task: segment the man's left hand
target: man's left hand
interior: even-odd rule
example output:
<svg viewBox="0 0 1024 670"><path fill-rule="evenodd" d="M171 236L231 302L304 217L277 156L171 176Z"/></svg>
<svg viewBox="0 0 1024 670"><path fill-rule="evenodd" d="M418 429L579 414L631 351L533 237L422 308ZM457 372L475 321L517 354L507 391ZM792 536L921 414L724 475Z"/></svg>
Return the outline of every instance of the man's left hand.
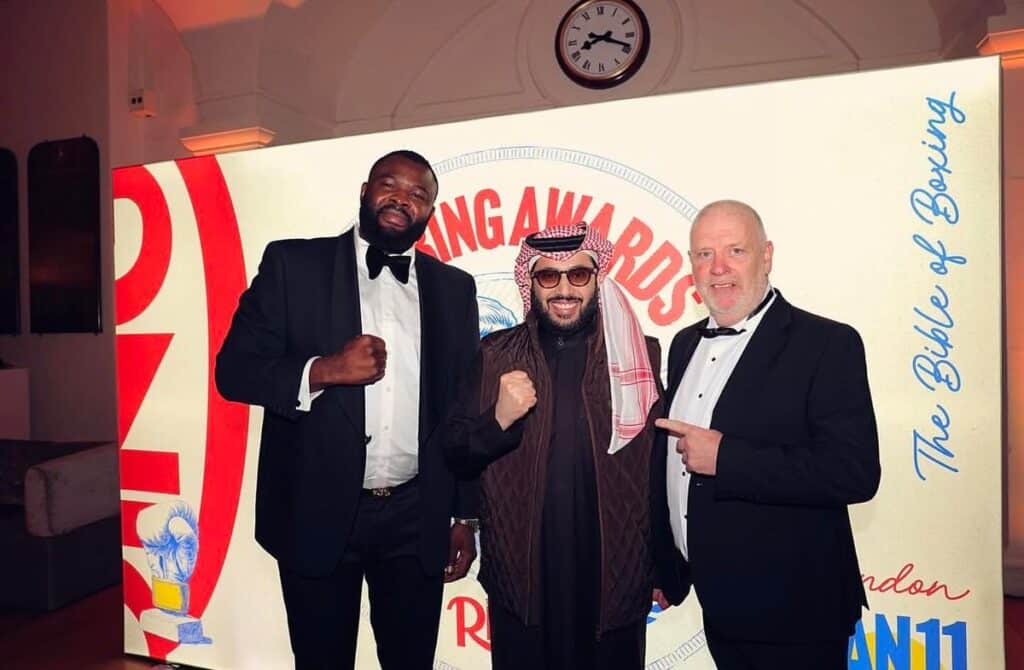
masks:
<svg viewBox="0 0 1024 670"><path fill-rule="evenodd" d="M654 425L667 431L678 438L676 450L680 455L685 466L690 472L712 476L716 474L718 452L723 434L716 430L702 428L682 421L667 419L657 419Z"/></svg>
<svg viewBox="0 0 1024 670"><path fill-rule="evenodd" d="M477 554L475 540L475 534L472 528L464 524L456 523L451 526L450 536L449 561L444 573L444 582L452 582L465 577Z"/></svg>

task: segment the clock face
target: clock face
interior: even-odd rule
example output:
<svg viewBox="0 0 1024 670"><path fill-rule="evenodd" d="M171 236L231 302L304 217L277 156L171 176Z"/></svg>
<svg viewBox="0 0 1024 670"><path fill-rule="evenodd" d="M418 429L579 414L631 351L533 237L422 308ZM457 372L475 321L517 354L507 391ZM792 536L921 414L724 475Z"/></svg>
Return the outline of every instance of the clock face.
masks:
<svg viewBox="0 0 1024 670"><path fill-rule="evenodd" d="M623 82L638 70L647 54L649 42L649 31L646 19L639 7L627 0L585 0L572 7L562 20L556 38L556 54L563 71L577 83L594 88L606 88Z"/></svg>

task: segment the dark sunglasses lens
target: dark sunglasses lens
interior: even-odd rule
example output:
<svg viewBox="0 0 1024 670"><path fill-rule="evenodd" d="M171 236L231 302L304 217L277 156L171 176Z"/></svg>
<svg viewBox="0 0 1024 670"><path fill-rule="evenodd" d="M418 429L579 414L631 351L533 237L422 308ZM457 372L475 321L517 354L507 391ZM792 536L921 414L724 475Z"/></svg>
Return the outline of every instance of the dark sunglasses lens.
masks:
<svg viewBox="0 0 1024 670"><path fill-rule="evenodd" d="M554 270L541 270L534 273L534 277L542 288L552 288L558 285L561 276L559 272Z"/></svg>
<svg viewBox="0 0 1024 670"><path fill-rule="evenodd" d="M570 283L575 286L585 286L590 280L592 273L590 269L584 268L574 268L568 271L567 275Z"/></svg>

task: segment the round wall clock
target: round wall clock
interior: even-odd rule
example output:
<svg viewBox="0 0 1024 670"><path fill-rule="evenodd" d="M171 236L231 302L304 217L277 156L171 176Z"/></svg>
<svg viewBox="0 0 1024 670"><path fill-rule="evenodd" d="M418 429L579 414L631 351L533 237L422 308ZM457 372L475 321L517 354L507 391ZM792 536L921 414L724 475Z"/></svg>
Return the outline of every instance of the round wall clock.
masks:
<svg viewBox="0 0 1024 670"><path fill-rule="evenodd" d="M646 17L638 5L630 0L581 0L568 10L560 22L556 35L555 51L559 65L568 77L582 86L599 89L610 88L626 81L640 69L647 55L650 42L650 33Z"/></svg>

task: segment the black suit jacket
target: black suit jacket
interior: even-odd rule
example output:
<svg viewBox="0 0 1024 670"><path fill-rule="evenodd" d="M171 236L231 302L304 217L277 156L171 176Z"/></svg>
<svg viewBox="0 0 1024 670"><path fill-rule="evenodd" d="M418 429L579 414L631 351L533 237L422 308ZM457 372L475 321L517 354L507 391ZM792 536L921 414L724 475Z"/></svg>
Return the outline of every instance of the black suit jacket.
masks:
<svg viewBox="0 0 1024 670"><path fill-rule="evenodd" d="M880 480L877 431L867 378L863 343L854 328L794 308L779 293L744 350L714 409L710 427L723 433L715 476L690 476L687 527L688 569L703 610L706 627L722 637L742 640L808 641L848 637L866 602L846 505L872 499ZM706 320L680 331L672 342L669 359L669 406L699 341L698 328L706 325Z"/></svg>
<svg viewBox="0 0 1024 670"><path fill-rule="evenodd" d="M329 386L306 413L296 409L302 371L309 357L334 353L361 331L353 230L337 237L273 242L267 246L256 277L243 295L216 362L217 389L228 399L264 407L256 498L256 539L271 554L294 572L314 577L332 572L346 545L362 487L365 464L365 395L363 386ZM455 396L459 377L471 363L479 343L478 314L474 280L466 273L416 251L421 318L419 436L419 476L421 536L419 557L428 574L439 574L447 562L450 516L476 516L473 484L458 484L444 463L437 429Z"/></svg>

